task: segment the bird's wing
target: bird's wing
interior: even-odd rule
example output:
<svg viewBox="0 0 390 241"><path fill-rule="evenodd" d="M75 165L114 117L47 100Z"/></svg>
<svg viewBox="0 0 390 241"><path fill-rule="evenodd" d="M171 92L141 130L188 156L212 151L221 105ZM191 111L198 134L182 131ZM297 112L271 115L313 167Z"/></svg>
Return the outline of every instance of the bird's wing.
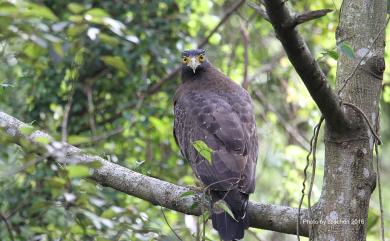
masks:
<svg viewBox="0 0 390 241"><path fill-rule="evenodd" d="M249 142L251 139L247 125L242 121L239 113L237 113L233 106L229 104L228 100L212 92L189 92L176 101L174 109L175 113L174 134L178 144L184 156L190 163L197 177L206 185L210 186L211 189L222 190L228 190L238 186L244 192L253 192L251 186L254 186L254 178L252 174L254 173L255 164L250 158L249 153L254 151L247 148L253 148ZM203 141L212 151L210 162L194 148L193 143L200 140Z"/></svg>

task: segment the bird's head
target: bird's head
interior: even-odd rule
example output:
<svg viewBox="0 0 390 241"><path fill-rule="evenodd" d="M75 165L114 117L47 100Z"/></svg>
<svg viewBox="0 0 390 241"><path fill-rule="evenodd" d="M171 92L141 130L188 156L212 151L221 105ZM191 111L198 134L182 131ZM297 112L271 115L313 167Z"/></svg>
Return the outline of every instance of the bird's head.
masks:
<svg viewBox="0 0 390 241"><path fill-rule="evenodd" d="M181 56L182 58L182 67L184 68L188 68L192 70L194 75L197 69L201 69L205 66L206 66L208 62L207 61L204 49L194 49L192 50L187 50L183 51Z"/></svg>

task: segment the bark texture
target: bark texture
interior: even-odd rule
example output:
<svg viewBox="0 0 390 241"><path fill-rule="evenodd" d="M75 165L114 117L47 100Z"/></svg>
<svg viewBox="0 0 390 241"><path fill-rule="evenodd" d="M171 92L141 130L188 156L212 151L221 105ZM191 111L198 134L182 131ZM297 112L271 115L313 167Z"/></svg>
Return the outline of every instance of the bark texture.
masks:
<svg viewBox="0 0 390 241"><path fill-rule="evenodd" d="M310 240L351 241L366 240L367 219L370 197L376 185L376 174L373 168L373 148L376 141L375 135L379 128L377 124L379 116L379 100L384 69L384 41L386 21L386 0L344 0L340 12L340 22L336 34L337 45L341 46L345 40L352 46L355 56L350 58L341 52L338 63L337 74L337 93L333 92L327 83L325 76L312 56L303 39L295 28L298 21L289 11L286 1L278 0L264 0L265 5L269 19L290 60L322 113L326 121L325 148L325 165L323 185L320 199L313 209L312 216L309 221L301 217L301 224L310 223L313 230L309 230ZM371 129L366 120L370 121Z"/></svg>
<svg viewBox="0 0 390 241"><path fill-rule="evenodd" d="M306 16L305 19L310 19L307 14L303 14L293 17L286 5L288 1L278 0L265 0L265 6L270 20L277 36L283 46L290 61L301 78L307 89L323 115L330 126L338 131L345 131L347 126L349 126L348 120L339 105L338 100L328 83L325 75L317 62L312 55L305 41L295 28L299 23L303 23L302 16ZM301 20L299 20L298 16L301 16Z"/></svg>
<svg viewBox="0 0 390 241"><path fill-rule="evenodd" d="M370 197L376 183L376 174L373 168L373 147L376 140L359 110L348 105L343 105L344 111L353 125L350 131L341 133L327 126L325 137L325 170L321 198L316 207L316 212L314 218L319 224L315 225L310 240L355 241L366 240L367 219ZM379 101L384 68L384 42L386 19L386 2L382 0L344 0L341 10L340 21L336 34L336 39L338 44L345 40L354 48L355 57L352 58L340 53L337 71L337 86L339 90L345 86L341 93L342 101L351 103L360 108L368 118L375 130L380 127L377 126L379 113Z"/></svg>

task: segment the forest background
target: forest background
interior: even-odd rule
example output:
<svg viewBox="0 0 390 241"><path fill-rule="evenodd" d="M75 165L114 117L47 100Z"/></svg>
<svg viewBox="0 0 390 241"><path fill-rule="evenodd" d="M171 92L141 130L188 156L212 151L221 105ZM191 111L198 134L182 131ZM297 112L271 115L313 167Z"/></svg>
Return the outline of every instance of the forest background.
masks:
<svg viewBox="0 0 390 241"><path fill-rule="evenodd" d="M54 137L141 173L181 185L195 185L196 181L187 162L183 160L172 135L173 116L172 97L181 80L177 70L180 65L180 51L203 46L211 62L238 83L246 85L254 101L260 147L257 169L257 187L250 199L259 202L297 207L301 196L303 174L311 136L321 114L288 59L270 24L248 2L238 5L236 1L209 0L119 1L67 1L0 1L0 110L50 134ZM196 236L198 218L155 206L135 197L98 185L85 177L89 174L88 166L63 166L54 159L38 157L34 152L14 144L4 135L0 135L0 240L177 240L169 225L185 241ZM354 56L354 49L346 42L337 45L335 38L341 0L315 0L290 1L296 12L319 9L334 10L323 17L299 26L299 31L334 87L337 60L340 55ZM390 176L389 149L390 131L390 70L385 70L381 103L381 136L383 144L380 149L383 200L390 200ZM375 189L370 204L367 240L379 240L380 226L378 193ZM244 240L295 240L294 236L256 229L249 229ZM324 145L319 141L316 179L312 194L314 203L319 197L322 185ZM384 201L384 219L386 227L390 225L390 202ZM205 237L214 241L217 234L208 224ZM385 61L390 64L390 56L386 52ZM386 231L386 237L390 237L390 231Z"/></svg>

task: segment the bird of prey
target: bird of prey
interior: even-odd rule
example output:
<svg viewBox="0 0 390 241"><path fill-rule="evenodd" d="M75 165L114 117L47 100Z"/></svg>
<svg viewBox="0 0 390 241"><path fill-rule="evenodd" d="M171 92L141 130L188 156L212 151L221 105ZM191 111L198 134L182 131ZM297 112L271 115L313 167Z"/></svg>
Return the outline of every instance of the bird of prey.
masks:
<svg viewBox="0 0 390 241"><path fill-rule="evenodd" d="M254 192L255 186L255 173L258 151L258 140L252 102L248 92L218 70L209 62L203 49L182 51L182 66L181 71L182 83L176 91L174 98L174 136L184 158L188 160L196 176L210 191L212 207L212 225L218 232L223 241L243 238L245 229L249 227L249 221L246 212L249 194Z"/></svg>

